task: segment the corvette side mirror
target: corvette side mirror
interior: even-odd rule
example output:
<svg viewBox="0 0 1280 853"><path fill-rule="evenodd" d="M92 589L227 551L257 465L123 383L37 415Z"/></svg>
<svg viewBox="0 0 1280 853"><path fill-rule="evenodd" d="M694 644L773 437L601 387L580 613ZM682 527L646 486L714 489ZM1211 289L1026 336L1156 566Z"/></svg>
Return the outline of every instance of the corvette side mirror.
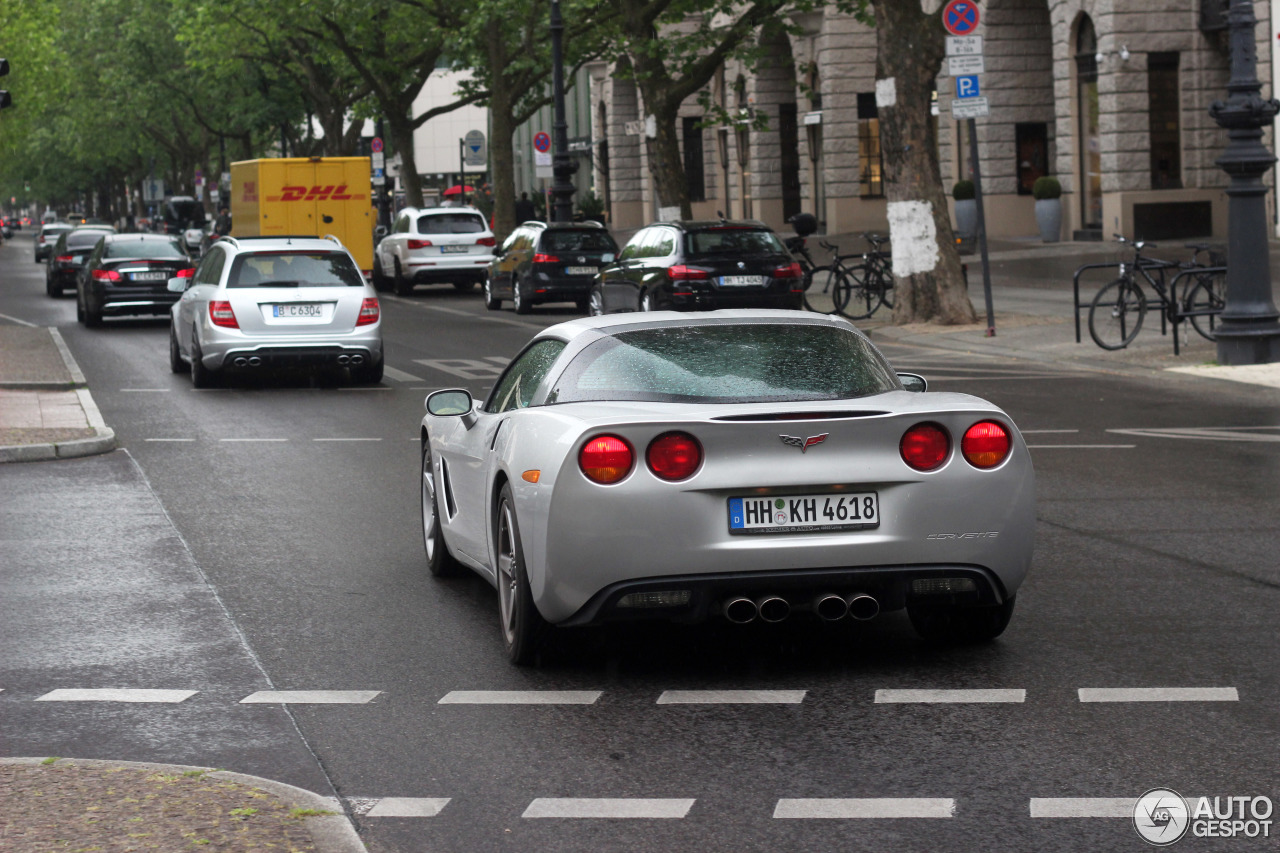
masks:
<svg viewBox="0 0 1280 853"><path fill-rule="evenodd" d="M927 383L923 376L911 373L898 373L897 377L902 384L905 390L913 392L923 392L927 390Z"/></svg>
<svg viewBox="0 0 1280 853"><path fill-rule="evenodd" d="M475 421L475 416L473 412L474 401L469 392L463 389L448 389L434 392L426 397L425 402L426 411L433 416L440 417L458 416L463 418L464 424L469 428Z"/></svg>

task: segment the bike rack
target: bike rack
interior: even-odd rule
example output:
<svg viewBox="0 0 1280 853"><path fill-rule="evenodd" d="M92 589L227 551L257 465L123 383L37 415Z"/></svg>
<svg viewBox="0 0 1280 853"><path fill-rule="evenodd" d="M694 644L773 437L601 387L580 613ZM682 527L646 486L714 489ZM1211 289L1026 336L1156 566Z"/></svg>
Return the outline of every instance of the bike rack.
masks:
<svg viewBox="0 0 1280 853"><path fill-rule="evenodd" d="M1173 335L1174 352L1175 356L1180 354L1177 325L1185 318L1196 316L1213 316L1219 314L1220 310L1209 309L1196 311L1185 311L1177 309L1179 304L1176 299L1178 280L1193 273L1197 276L1206 275L1224 274L1228 271L1226 266L1213 266L1211 267L1193 267L1182 270L1171 280L1169 293L1175 307ZM1162 313L1162 328L1163 326L1163 311ZM1184 301L1187 296L1184 292Z"/></svg>
<svg viewBox="0 0 1280 853"><path fill-rule="evenodd" d="M1075 337L1076 343L1082 343L1080 315L1082 308L1087 307L1080 304L1080 275L1087 270L1094 269L1113 268L1117 269L1121 266L1119 261L1110 263L1096 263L1083 265L1076 270L1073 277L1073 294L1075 321Z"/></svg>

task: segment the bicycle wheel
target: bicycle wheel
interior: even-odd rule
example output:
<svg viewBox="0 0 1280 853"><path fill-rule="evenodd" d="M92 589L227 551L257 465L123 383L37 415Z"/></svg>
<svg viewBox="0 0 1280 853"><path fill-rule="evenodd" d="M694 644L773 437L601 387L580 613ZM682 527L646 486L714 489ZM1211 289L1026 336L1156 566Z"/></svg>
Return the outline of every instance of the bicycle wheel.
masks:
<svg viewBox="0 0 1280 853"><path fill-rule="evenodd" d="M839 313L848 297L848 288L841 286L841 270L828 266L814 268L809 274L809 285L804 293L804 304L807 309L816 313L829 314Z"/></svg>
<svg viewBox="0 0 1280 853"><path fill-rule="evenodd" d="M1184 299L1184 313L1189 315L1190 323L1200 335L1210 341L1215 340L1215 327L1217 323L1217 315L1225 308L1226 296L1226 278L1224 273L1202 276Z"/></svg>
<svg viewBox="0 0 1280 853"><path fill-rule="evenodd" d="M868 269L864 264L848 269L848 296L841 314L850 319L863 319L871 316L882 304L884 291L878 280L876 271Z"/></svg>
<svg viewBox="0 0 1280 853"><path fill-rule="evenodd" d="M1097 294L1090 305L1088 323L1090 334L1097 345L1106 350L1116 350L1126 347L1136 336L1140 330L1147 309L1145 297L1138 285L1125 277L1105 285Z"/></svg>

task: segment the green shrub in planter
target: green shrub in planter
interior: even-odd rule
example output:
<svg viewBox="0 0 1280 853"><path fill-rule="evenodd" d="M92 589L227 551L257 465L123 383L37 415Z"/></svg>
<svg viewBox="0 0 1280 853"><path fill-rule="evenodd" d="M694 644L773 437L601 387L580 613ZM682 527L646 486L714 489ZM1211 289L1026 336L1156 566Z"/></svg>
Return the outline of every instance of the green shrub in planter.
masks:
<svg viewBox="0 0 1280 853"><path fill-rule="evenodd" d="M1035 181L1032 188L1032 194L1035 200L1059 199L1062 193L1060 182L1055 178L1051 176L1042 176Z"/></svg>
<svg viewBox="0 0 1280 853"><path fill-rule="evenodd" d="M965 200L971 200L975 198L975 189L973 181L967 179L956 182L953 188L953 198L958 201Z"/></svg>

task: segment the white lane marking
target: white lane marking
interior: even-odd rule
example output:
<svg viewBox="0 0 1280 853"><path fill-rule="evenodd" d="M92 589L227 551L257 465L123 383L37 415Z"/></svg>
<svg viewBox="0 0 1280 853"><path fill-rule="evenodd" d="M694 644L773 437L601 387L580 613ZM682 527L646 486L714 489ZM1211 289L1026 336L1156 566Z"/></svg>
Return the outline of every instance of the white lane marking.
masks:
<svg viewBox="0 0 1280 853"><path fill-rule="evenodd" d="M1236 442L1280 442L1280 435L1272 435L1261 432L1256 433L1252 431L1280 430L1280 426L1256 426L1251 427L1181 428L1155 429L1108 429L1107 432L1116 434L1177 439L1191 439Z"/></svg>
<svg viewBox="0 0 1280 853"><path fill-rule="evenodd" d="M952 818L955 814L956 802L953 798L881 798L815 799L798 798L778 800L773 816L777 819L799 819L803 818L832 819Z"/></svg>
<svg viewBox="0 0 1280 853"><path fill-rule="evenodd" d="M496 379L502 372L508 360L498 357L490 357L484 360L478 359L414 359L415 363L468 380Z"/></svg>
<svg viewBox="0 0 1280 853"><path fill-rule="evenodd" d="M1026 694L1025 689L877 689L875 695L875 704L895 703L1024 703Z"/></svg>
<svg viewBox="0 0 1280 853"><path fill-rule="evenodd" d="M1132 818L1137 798L1030 798L1030 818Z"/></svg>
<svg viewBox="0 0 1280 853"><path fill-rule="evenodd" d="M532 801L523 814L523 818L625 818L680 819L686 817L696 799L618 798L537 798Z"/></svg>
<svg viewBox="0 0 1280 853"><path fill-rule="evenodd" d="M38 697L35 701L106 702L137 703L179 703L195 695L198 691L190 690L141 689L57 689Z"/></svg>
<svg viewBox="0 0 1280 853"><path fill-rule="evenodd" d="M420 382L425 380L419 377L401 370L388 366L384 366L384 376L396 381L405 382Z"/></svg>
<svg viewBox="0 0 1280 853"><path fill-rule="evenodd" d="M303 691L258 691L241 700L240 704L287 703L294 704L361 704L368 703L382 691L301 690Z"/></svg>
<svg viewBox="0 0 1280 853"><path fill-rule="evenodd" d="M425 798L389 797L379 799L371 809L365 813L365 817L436 817L452 798Z"/></svg>
<svg viewBox="0 0 1280 853"><path fill-rule="evenodd" d="M1072 444L1050 445L1032 445L1028 444L1027 449L1134 449L1137 445L1127 444Z"/></svg>
<svg viewBox="0 0 1280 853"><path fill-rule="evenodd" d="M1078 433L1079 429L1042 429L1040 430L1021 430L1023 435L1034 434L1071 434Z"/></svg>
<svg viewBox="0 0 1280 853"><path fill-rule="evenodd" d="M599 691L568 691L531 690L527 691L452 691L439 700L438 704L488 704L511 705L594 704L603 693Z"/></svg>
<svg viewBox="0 0 1280 853"><path fill-rule="evenodd" d="M145 438L144 442L194 442L195 438Z"/></svg>
<svg viewBox="0 0 1280 853"><path fill-rule="evenodd" d="M172 389L164 388L121 388L119 392L128 393L169 393Z"/></svg>
<svg viewBox="0 0 1280 853"><path fill-rule="evenodd" d="M1202 688L1079 688L1079 702L1155 702L1178 701L1239 701L1237 688Z"/></svg>
<svg viewBox="0 0 1280 853"><path fill-rule="evenodd" d="M276 442L276 443L290 441L286 438L221 438L219 442L235 443Z"/></svg>
<svg viewBox="0 0 1280 853"><path fill-rule="evenodd" d="M670 704L799 704L805 699L806 690L667 690L662 693L656 703L661 705Z"/></svg>
<svg viewBox="0 0 1280 853"><path fill-rule="evenodd" d="M370 386L368 387L342 387L335 389L340 392L368 392L389 391L393 391L396 389L385 386Z"/></svg>
<svg viewBox="0 0 1280 853"><path fill-rule="evenodd" d="M383 438L369 437L355 437L351 438L313 438L313 442L380 442Z"/></svg>
<svg viewBox="0 0 1280 853"><path fill-rule="evenodd" d="M0 319L4 319L29 328L37 328L39 325L8 315L0 314Z"/></svg>

